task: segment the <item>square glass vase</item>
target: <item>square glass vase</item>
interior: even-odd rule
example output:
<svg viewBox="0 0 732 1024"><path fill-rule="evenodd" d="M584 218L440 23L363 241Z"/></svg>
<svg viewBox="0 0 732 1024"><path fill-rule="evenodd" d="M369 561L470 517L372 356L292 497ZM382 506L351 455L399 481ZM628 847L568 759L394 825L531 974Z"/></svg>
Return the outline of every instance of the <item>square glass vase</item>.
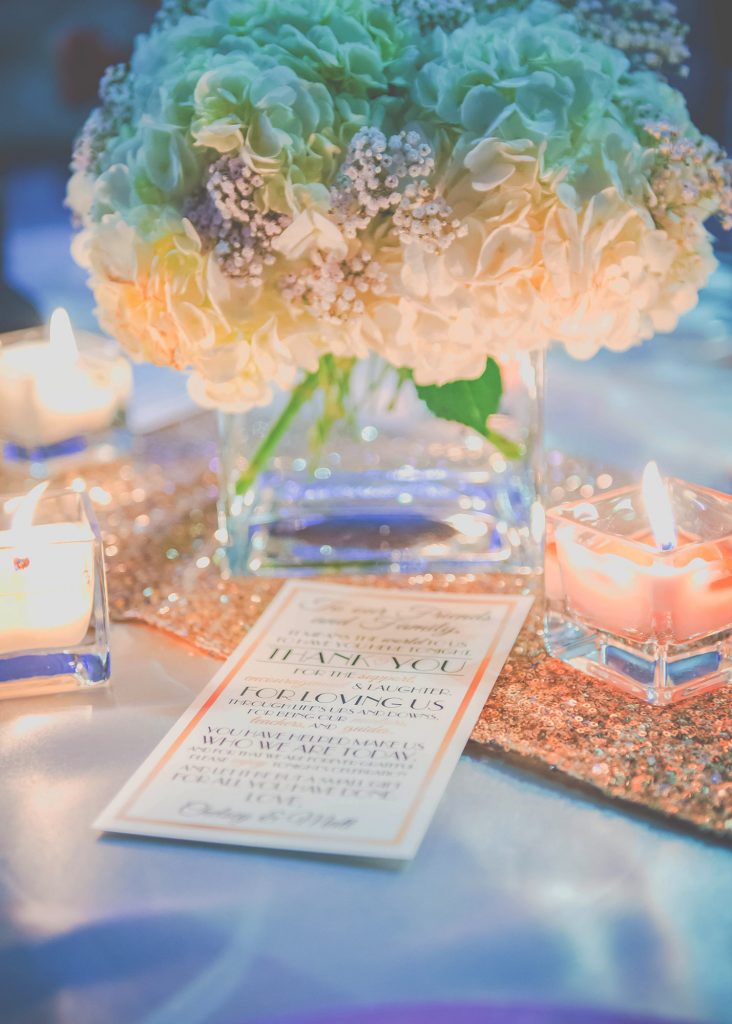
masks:
<svg viewBox="0 0 732 1024"><path fill-rule="evenodd" d="M537 502L543 407L543 356L529 353L499 363L503 388L498 411L489 420L490 430L516 445L520 454L509 455L475 430L434 415L418 396L414 384L377 359L357 363L338 416L329 415L328 398L317 392L283 427L290 396L281 394L269 407L238 414L220 414L220 525L226 544L229 568L234 574L271 576L328 573L440 572L498 570L534 578L541 570L543 520Z"/></svg>
<svg viewBox="0 0 732 1024"><path fill-rule="evenodd" d="M732 497L678 480L670 480L666 483L677 530L677 544L669 550L659 550L651 535L639 486L621 488L597 498L564 504L547 513L545 592L546 596L545 642L548 652L588 675L654 705L669 705L732 683Z"/></svg>
<svg viewBox="0 0 732 1024"><path fill-rule="evenodd" d="M18 523L16 498L0 500L0 699L91 689L106 686L110 677L108 606L102 540L87 494L67 490L42 496L34 510L32 525Z"/></svg>

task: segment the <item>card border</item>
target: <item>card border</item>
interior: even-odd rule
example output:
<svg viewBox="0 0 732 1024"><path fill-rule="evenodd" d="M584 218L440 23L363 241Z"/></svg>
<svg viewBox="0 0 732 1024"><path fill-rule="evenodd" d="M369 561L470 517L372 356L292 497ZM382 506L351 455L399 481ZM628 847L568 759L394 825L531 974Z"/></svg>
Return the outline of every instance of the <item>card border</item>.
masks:
<svg viewBox="0 0 732 1024"><path fill-rule="evenodd" d="M427 793L445 758L499 646L506 641L506 629L517 616L521 618L511 636L509 653L534 601L530 595L436 593L432 591L417 593L404 589L388 589L388 598L434 601L436 597L454 603L482 604L501 608L503 613L490 646L475 672L413 799L400 824L396 835L389 839L371 839L337 834L320 836L309 833L238 827L144 817L128 813L135 803L185 741L204 715L212 708L258 646L261 636L302 590L331 589L366 592L371 596L386 596L383 588L307 580L288 580L229 658L233 665L224 665L173 725L142 764L97 818L93 827L109 832L128 833L112 824L112 818L121 825L125 822L159 826L165 829L186 830L199 829L203 832L224 832L232 836L268 836L299 841L298 847L287 846L282 849L309 849L304 845L324 840L320 845L336 848L341 844L376 848L386 851L401 846L407 837ZM423 830L414 838L416 850L432 816L431 812ZM138 773L144 776L127 794ZM462 747L454 758L456 763L462 751ZM266 848L266 844L257 844L258 848Z"/></svg>

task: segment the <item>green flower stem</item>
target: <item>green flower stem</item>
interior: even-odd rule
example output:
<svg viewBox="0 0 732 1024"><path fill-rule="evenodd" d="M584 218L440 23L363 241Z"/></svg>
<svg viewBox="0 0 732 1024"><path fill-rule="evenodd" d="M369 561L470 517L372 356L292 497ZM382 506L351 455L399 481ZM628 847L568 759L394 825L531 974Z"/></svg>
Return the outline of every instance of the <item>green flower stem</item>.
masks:
<svg viewBox="0 0 732 1024"><path fill-rule="evenodd" d="M321 357L318 370L319 385L323 396L323 411L311 429L310 438L311 455L315 456L320 452L335 424L348 416L346 405L349 396L350 378L356 359L337 358L329 354Z"/></svg>
<svg viewBox="0 0 732 1024"><path fill-rule="evenodd" d="M316 371L307 375L292 391L286 405L252 457L247 468L236 481L235 490L238 495L246 494L254 485L258 477L274 454L294 419L305 404L322 388L324 398L324 409L310 436L311 448L316 451L326 440L334 424L346 415L346 400L355 359L338 359L325 355ZM418 388L418 393L437 417L471 426L509 460L520 459L525 453L524 447L485 425L493 405L497 405L500 394L500 375L496 366L492 371L495 379L489 401L479 409L476 405L473 416L467 414L472 410L470 389L476 386L473 382L460 382L440 388ZM397 370L397 387L390 408L394 405L400 388L411 378L410 370ZM435 396L450 396L448 403L435 407ZM450 395L456 387L468 388L467 396L457 391L457 397ZM377 386L382 382L380 377L373 386Z"/></svg>
<svg viewBox="0 0 732 1024"><path fill-rule="evenodd" d="M485 432L486 439L502 454L510 460L517 460L522 458L526 452L525 445L512 441L497 431L487 428Z"/></svg>
<svg viewBox="0 0 732 1024"><path fill-rule="evenodd" d="M318 389L320 381L320 372L316 371L306 376L293 390L287 403L274 424L252 457L247 468L238 479L235 488L237 495L243 495L250 490L274 453L296 415Z"/></svg>

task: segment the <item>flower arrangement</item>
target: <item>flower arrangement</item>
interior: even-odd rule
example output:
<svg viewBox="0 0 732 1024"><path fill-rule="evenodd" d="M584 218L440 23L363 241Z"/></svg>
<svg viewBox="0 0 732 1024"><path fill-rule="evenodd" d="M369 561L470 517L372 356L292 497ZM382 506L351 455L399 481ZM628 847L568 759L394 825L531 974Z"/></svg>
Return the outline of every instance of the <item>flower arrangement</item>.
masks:
<svg viewBox="0 0 732 1024"><path fill-rule="evenodd" d="M732 166L722 151L693 127L681 96L663 77L667 68L682 65L688 55L673 4L667 0L212 0L166 0L150 33L138 39L129 66L110 68L101 84L101 106L89 118L74 153L68 200L81 228L74 242L75 257L88 269L101 324L137 358L190 370L190 392L200 404L235 411L269 403L274 387L292 392L287 417L317 391L342 396L355 361L375 352L407 379L435 414L470 425L511 455L515 446L489 430L501 389L494 359L507 352L540 348L555 340L582 359L604 346L620 351L674 325L692 305L715 264L705 222L713 214L732 225Z"/></svg>

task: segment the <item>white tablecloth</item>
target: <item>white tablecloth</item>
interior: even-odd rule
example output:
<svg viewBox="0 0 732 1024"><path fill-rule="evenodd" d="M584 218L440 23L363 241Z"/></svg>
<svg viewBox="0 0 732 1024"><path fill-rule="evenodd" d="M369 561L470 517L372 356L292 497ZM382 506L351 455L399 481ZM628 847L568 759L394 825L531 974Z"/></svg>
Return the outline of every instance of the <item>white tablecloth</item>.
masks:
<svg viewBox="0 0 732 1024"><path fill-rule="evenodd" d="M531 1002L610 1007L707 1022L732 1021L732 851L643 822L487 760L472 746L462 758L416 860L401 868L260 851L96 835L89 824L210 677L216 664L140 626L114 628L114 686L105 694L0 702L0 902L0 1020L5 1024L223 1024L270 1021L289 1013L408 1001Z"/></svg>

